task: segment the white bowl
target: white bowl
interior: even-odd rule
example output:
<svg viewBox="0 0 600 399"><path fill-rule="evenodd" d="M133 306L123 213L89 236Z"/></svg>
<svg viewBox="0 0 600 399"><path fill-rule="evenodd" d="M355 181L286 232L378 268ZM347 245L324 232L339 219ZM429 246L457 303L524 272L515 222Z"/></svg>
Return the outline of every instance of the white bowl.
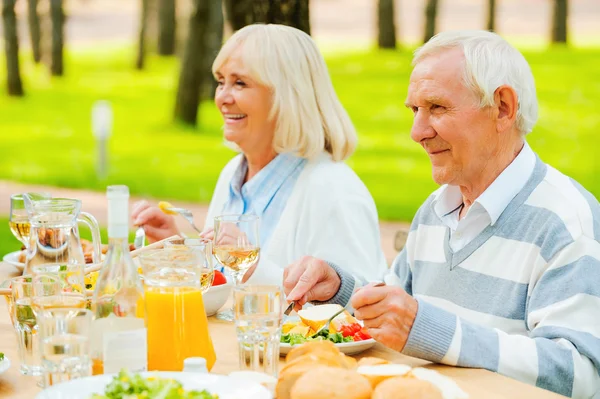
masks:
<svg viewBox="0 0 600 399"><path fill-rule="evenodd" d="M208 291L203 294L203 300L207 316L211 316L215 314L220 310L230 297L233 284L230 278L227 276L227 283L225 284L210 287Z"/></svg>

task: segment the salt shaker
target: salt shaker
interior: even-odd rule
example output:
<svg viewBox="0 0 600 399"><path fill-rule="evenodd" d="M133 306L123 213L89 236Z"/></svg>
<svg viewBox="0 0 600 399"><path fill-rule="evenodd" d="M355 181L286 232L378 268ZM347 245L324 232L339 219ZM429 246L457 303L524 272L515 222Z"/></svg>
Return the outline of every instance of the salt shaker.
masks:
<svg viewBox="0 0 600 399"><path fill-rule="evenodd" d="M202 357L192 357L184 359L184 365L183 372L204 373L208 373L207 365L206 363L206 359Z"/></svg>

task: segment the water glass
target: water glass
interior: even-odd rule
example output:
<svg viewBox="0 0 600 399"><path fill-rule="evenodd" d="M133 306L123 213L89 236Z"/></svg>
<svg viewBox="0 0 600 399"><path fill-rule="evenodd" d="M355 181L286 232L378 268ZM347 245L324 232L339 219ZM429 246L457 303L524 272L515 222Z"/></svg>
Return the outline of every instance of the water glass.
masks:
<svg viewBox="0 0 600 399"><path fill-rule="evenodd" d="M41 356L45 388L63 382L92 375L92 367L90 339L93 316L90 310L78 308L55 308L38 311L38 322L41 344Z"/></svg>
<svg viewBox="0 0 600 399"><path fill-rule="evenodd" d="M277 286L256 285L234 286L234 306L236 333L239 345L239 366L241 370L248 370L262 372L277 377L279 366L279 355L283 308L283 293L281 287Z"/></svg>
<svg viewBox="0 0 600 399"><path fill-rule="evenodd" d="M37 320L32 308L33 285L30 277L18 277L11 280L12 290L12 312L11 316L17 337L18 348L18 352L20 363L20 371L22 375L37 376L42 375L42 370L40 354L40 341Z"/></svg>

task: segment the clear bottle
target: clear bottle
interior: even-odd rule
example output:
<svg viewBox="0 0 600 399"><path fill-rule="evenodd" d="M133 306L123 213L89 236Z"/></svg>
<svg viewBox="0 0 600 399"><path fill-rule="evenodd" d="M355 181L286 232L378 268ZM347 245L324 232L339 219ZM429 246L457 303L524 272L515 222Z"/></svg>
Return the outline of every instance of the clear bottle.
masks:
<svg viewBox="0 0 600 399"><path fill-rule="evenodd" d="M128 236L128 226L129 188L122 186L107 186L108 212L108 225L109 247L97 280L93 300L93 309L95 313L94 327L92 333L92 350L93 374L116 373L125 368L132 372L147 371L147 335L144 320L144 292L138 272L129 251Z"/></svg>

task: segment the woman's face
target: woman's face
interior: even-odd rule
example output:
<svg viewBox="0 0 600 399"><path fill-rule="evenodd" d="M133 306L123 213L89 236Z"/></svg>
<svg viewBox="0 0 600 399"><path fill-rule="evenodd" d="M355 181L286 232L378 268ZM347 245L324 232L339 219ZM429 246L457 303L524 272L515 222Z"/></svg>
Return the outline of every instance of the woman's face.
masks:
<svg viewBox="0 0 600 399"><path fill-rule="evenodd" d="M218 83L215 96L215 102L224 119L224 138L238 145L245 154L271 151L275 127L275 120L269 120L269 115L272 105L272 94L269 88L259 84L249 77L248 69L243 65L239 47L232 54L223 66L215 72Z"/></svg>

